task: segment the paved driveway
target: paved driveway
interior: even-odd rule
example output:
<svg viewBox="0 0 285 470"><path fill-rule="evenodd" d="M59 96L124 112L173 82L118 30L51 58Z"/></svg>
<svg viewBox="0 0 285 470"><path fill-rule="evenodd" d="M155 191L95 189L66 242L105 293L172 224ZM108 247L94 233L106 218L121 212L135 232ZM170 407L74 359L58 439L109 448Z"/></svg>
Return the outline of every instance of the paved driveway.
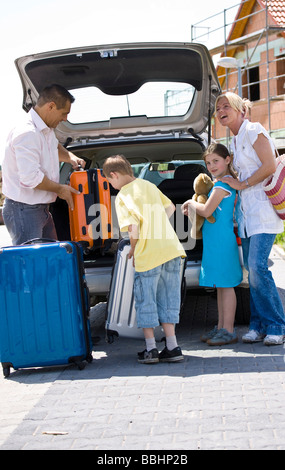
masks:
<svg viewBox="0 0 285 470"><path fill-rule="evenodd" d="M26 370L13 372L8 380L0 377L1 414L0 419L0 449L87 449L128 451L133 449L149 451L157 449L170 453L195 449L285 449L285 370L283 346L267 347L260 343L253 345L237 344L219 348L212 348L199 341L200 334L216 322L216 301L213 297L188 293L184 314L177 330L177 335L185 357L184 363L143 365L136 362L136 352L144 348L144 341L120 338L112 344L104 342L104 328L97 332L103 337L93 350L94 361L81 372L74 367L50 369ZM280 253L274 250L271 256L271 267L285 306L285 263ZM247 328L238 326L238 333L240 337ZM141 459L138 455L132 459Z"/></svg>

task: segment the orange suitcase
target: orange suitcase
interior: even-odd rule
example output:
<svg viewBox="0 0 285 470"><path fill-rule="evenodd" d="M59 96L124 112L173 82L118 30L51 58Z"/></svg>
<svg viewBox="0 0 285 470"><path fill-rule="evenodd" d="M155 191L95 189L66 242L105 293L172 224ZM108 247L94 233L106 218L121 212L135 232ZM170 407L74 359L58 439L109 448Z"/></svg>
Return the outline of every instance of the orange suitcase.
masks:
<svg viewBox="0 0 285 470"><path fill-rule="evenodd" d="M69 217L71 240L78 242L87 241L91 250L104 247L105 241L112 238L112 225L111 204L110 187L106 178L104 177L101 169L88 169L90 170L74 171L70 177L70 183L72 187L80 191L80 195L73 194L74 206L74 211L69 210Z"/></svg>

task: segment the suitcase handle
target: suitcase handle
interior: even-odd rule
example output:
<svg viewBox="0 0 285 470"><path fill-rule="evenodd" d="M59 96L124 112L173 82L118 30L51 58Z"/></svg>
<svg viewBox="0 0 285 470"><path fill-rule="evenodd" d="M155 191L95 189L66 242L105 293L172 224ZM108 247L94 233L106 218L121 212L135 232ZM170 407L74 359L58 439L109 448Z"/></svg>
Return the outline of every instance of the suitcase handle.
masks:
<svg viewBox="0 0 285 470"><path fill-rule="evenodd" d="M44 238L34 238L36 239L32 239L25 242L20 245L26 245L38 243L45 243L56 242L58 241L54 239Z"/></svg>
<svg viewBox="0 0 285 470"><path fill-rule="evenodd" d="M84 168L80 165L79 164L76 170L72 169L71 170L68 175L67 179L66 180L66 184L69 184L70 183L70 179L71 175L74 171L84 171Z"/></svg>
<svg viewBox="0 0 285 470"><path fill-rule="evenodd" d="M85 297L86 302L85 305L85 312L86 318L89 318L90 310L91 306L90 303L90 299L89 288L88 288L86 280L84 280L83 285L83 289Z"/></svg>

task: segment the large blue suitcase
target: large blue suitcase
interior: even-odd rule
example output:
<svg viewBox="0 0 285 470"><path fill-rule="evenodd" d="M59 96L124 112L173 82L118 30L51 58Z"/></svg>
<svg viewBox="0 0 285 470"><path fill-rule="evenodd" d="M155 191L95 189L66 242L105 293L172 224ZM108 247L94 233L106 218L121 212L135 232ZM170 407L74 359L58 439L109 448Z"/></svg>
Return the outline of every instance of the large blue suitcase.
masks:
<svg viewBox="0 0 285 470"><path fill-rule="evenodd" d="M88 316L89 310L89 296L84 274L82 253L80 247L75 242L52 242L42 243L34 241L25 245L7 247L0 249L0 359L5 377L9 377L11 366L15 369L21 368L63 365L70 363L76 363L80 369L84 367L84 361L92 362L92 346Z"/></svg>

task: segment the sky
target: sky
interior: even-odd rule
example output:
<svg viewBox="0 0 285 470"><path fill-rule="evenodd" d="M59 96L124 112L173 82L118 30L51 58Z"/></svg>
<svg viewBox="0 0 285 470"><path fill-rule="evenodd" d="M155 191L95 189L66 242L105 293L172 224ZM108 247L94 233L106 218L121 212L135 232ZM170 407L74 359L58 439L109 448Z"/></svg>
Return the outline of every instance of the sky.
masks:
<svg viewBox="0 0 285 470"><path fill-rule="evenodd" d="M135 0L2 0L0 23L0 41L1 73L0 77L1 93L0 138L0 164L4 155L6 138L15 121L20 113L25 113L22 109L22 86L13 61L19 57L31 54L79 46L137 42L191 42L191 25L217 14L214 19L209 20L209 24L214 21L219 25L223 25L223 10L228 9L228 18L234 17L240 2L236 0L174 0L147 0L143 2ZM202 41L209 49L217 44ZM207 31L201 28L201 32Z"/></svg>

